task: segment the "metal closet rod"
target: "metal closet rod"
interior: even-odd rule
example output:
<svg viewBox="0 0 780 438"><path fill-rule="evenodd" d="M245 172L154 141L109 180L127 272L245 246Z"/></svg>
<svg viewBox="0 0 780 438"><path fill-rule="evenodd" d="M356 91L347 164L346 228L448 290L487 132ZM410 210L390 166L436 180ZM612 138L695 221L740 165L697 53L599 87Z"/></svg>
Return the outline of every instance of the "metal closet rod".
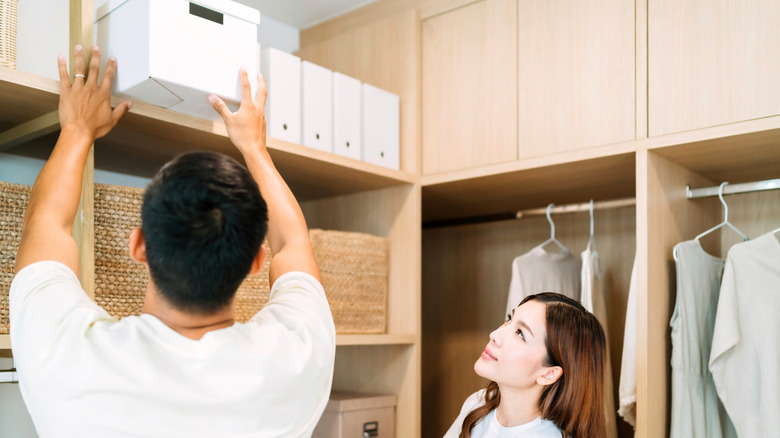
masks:
<svg viewBox="0 0 780 438"><path fill-rule="evenodd" d="M611 200L594 202L593 206L594 210L599 210L636 205L636 198L625 198L623 199ZM555 205L551 210L551 214L571 213L580 212L586 212L590 210L590 202L562 205ZM547 210L546 207L518 211L514 214L516 218L520 218L528 216L541 215L546 215Z"/></svg>
<svg viewBox="0 0 780 438"><path fill-rule="evenodd" d="M780 179L771 179L762 181L734 184L729 184L724 187L723 193L724 195L780 189ZM689 185L686 188L686 196L688 199L718 196L719 190L719 186L691 189Z"/></svg>

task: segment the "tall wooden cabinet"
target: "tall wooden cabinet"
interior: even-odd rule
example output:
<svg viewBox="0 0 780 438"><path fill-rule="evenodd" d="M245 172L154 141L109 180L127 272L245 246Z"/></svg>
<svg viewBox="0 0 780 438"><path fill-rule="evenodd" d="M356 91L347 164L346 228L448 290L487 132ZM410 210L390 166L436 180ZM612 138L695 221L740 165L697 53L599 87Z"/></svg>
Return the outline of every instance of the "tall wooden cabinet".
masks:
<svg viewBox="0 0 780 438"><path fill-rule="evenodd" d="M780 177L780 121L777 95L777 6L768 1L604 0L586 2L469 0L385 0L301 32L302 52L324 41L375 27L388 16L415 13L420 27L419 48L406 56L419 64L420 139L421 143L422 237L422 436L440 436L456 416L461 402L483 383L470 370L490 331L502 315L512 258L550 236L546 220L488 221L517 210L555 204L634 198L637 206L596 212L596 247L603 257L615 383L618 377L631 261L636 253L638 282L637 437L667 437L670 414L669 318L675 301L672 247L722 220L718 199L686 200L685 186L697 187ZM738 225L754 237L780 226L780 193L732 196L728 201L741 208ZM587 236L587 217L581 214L557 217L558 237L574 251L582 250ZM705 243L707 251L723 257L734 238L726 233ZM491 124L515 112L517 124L504 128ZM456 220L478 217L481 223L449 227ZM633 436L633 428L623 423L619 436ZM365 41L362 51L381 47L377 42ZM516 150L508 146L516 128ZM516 86L506 84L516 74Z"/></svg>

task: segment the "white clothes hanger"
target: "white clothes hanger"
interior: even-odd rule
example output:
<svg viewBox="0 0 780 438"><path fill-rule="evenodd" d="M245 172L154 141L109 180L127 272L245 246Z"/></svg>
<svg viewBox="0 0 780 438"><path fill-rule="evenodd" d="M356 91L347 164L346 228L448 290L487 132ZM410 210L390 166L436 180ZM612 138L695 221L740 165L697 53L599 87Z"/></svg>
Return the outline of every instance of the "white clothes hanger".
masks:
<svg viewBox="0 0 780 438"><path fill-rule="evenodd" d="M539 245L540 249L551 243L555 243L561 250L564 255L568 254L569 252L568 248L555 238L555 225L551 217L551 210L554 205L555 204L551 203L547 206L546 216L551 228L551 237L543 243Z"/></svg>
<svg viewBox="0 0 780 438"><path fill-rule="evenodd" d="M739 230L733 225L728 221L728 207L723 197L723 191L725 187L728 183L724 181L719 187L718 196L723 207L724 215L724 219L721 223L702 233L696 236L694 240L699 241L703 237L716 230L724 226L728 226L742 237L743 241L749 240L748 236ZM678 261L677 253L676 248L674 252L673 251L674 260Z"/></svg>
<svg viewBox="0 0 780 438"><path fill-rule="evenodd" d="M591 198L590 202L589 209L590 222L589 237L588 243L586 248L588 251L592 251L594 236L594 202Z"/></svg>

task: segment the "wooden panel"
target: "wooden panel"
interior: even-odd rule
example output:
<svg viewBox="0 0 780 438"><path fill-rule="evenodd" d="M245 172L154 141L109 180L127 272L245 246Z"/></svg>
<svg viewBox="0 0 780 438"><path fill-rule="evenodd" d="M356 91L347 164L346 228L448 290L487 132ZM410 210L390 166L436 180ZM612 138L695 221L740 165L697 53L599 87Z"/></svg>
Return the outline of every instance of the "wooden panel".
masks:
<svg viewBox="0 0 780 438"><path fill-rule="evenodd" d="M635 116L636 114L635 138L642 139L648 137L648 73L647 69L648 47L648 34L647 30L648 26L647 5L648 0L636 0L635 7L636 7L635 30L636 37L635 58L635 71L636 75L635 90Z"/></svg>
<svg viewBox="0 0 780 438"><path fill-rule="evenodd" d="M394 93L400 95L401 153L401 170L412 173L418 173L418 163L419 85L418 72L419 30L417 14L415 10L408 10L373 23L341 33L329 39L304 43L297 54L303 59L356 78L362 81Z"/></svg>
<svg viewBox="0 0 780 438"><path fill-rule="evenodd" d="M334 389L367 392L390 392L398 394L397 427L397 437L420 437L420 331L420 279L421 273L420 250L421 244L420 211L421 194L419 185L403 186L307 202L301 205L309 227L368 233L386 237L390 240L388 304L388 333L392 336L397 335L406 340L412 337L413 345L386 345L370 347L340 347L337 352Z"/></svg>
<svg viewBox="0 0 780 438"><path fill-rule="evenodd" d="M780 228L780 190L760 192L732 195L724 197L729 207L729 221L752 239L776 229ZM722 250L720 255L725 258L730 247L742 241L738 234L730 231L721 231L722 238L721 243ZM713 197L709 202L716 202L719 210L720 201ZM718 217L713 226L721 222L723 217ZM701 202L699 200L690 202Z"/></svg>
<svg viewBox="0 0 780 438"><path fill-rule="evenodd" d="M651 136L683 131L780 114L780 84L777 73L780 69L780 3L772 0L649 0L649 127Z"/></svg>
<svg viewBox="0 0 780 438"><path fill-rule="evenodd" d="M564 0L525 0L519 2L518 24L519 104L519 157L523 158L635 139L635 13L633 1L617 0L595 0L583 2L572 2Z"/></svg>
<svg viewBox="0 0 780 438"><path fill-rule="evenodd" d="M637 256L639 288L637 298L638 315L637 322L638 339L637 352L637 438L665 437L669 429L670 393L670 367L671 347L669 323L675 300L675 273L672 252L673 246L682 241L689 240L718 220L719 212L715 204L692 202L685 197L685 185L699 186L712 186L712 182L669 160L647 151L640 151L637 155ZM713 254L719 254L719 241L703 242L705 250Z"/></svg>
<svg viewBox="0 0 780 438"><path fill-rule="evenodd" d="M515 37L517 30L517 0L485 0L424 21L422 25L422 103L423 175L513 160L517 159L517 45Z"/></svg>
<svg viewBox="0 0 780 438"><path fill-rule="evenodd" d="M473 366L488 339L488 334L503 322L513 259L549 238L550 229L544 215L525 219L466 226L428 229L423 232L423 389L423 436L442 436L455 419L466 397L487 383L473 372ZM610 346L614 381L619 382L619 375L628 288L635 249L635 207L624 207L608 210L595 210L595 247L598 252L604 277L604 290L609 318ZM557 237L577 256L587 245L589 225L588 213L554 215Z"/></svg>

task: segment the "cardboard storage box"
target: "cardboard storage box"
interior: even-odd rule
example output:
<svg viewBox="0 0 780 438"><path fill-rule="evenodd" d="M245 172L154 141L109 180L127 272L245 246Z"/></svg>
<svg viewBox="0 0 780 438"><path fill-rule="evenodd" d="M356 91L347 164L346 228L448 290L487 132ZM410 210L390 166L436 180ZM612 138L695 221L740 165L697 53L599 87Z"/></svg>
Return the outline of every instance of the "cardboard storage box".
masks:
<svg viewBox="0 0 780 438"><path fill-rule="evenodd" d="M363 160L370 163L396 170L400 169L400 103L399 96L365 83L362 89L362 110Z"/></svg>
<svg viewBox="0 0 780 438"><path fill-rule="evenodd" d="M261 63L261 70L267 85L268 96L265 110L267 135L274 138L296 144L301 144L302 134L301 61L298 57L273 48L262 50Z"/></svg>
<svg viewBox="0 0 780 438"><path fill-rule="evenodd" d="M377 395L333 392L319 423L312 434L312 438L395 438L395 415L396 395Z"/></svg>
<svg viewBox="0 0 780 438"><path fill-rule="evenodd" d="M209 119L219 117L207 101L208 94L217 94L228 104L235 105L242 99L238 72L241 66L247 69L254 93L259 65L257 34L260 17L259 11L229 0L199 0L190 2L186 0L110 0L97 7L94 28L95 43L100 46L104 66L110 56L116 56L119 66L113 90L115 94L173 110Z"/></svg>
<svg viewBox="0 0 780 438"><path fill-rule="evenodd" d="M360 81L356 79L334 71L333 76L333 133L334 153L358 160L362 159L361 105L362 87Z"/></svg>

